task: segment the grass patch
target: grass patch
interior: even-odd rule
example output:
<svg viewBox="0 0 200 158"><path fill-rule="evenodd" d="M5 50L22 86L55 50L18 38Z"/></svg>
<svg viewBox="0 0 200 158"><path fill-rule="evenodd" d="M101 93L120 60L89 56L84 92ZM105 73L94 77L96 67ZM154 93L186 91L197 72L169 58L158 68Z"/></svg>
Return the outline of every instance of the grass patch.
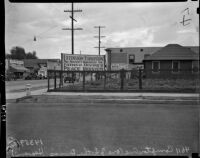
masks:
<svg viewBox="0 0 200 158"><path fill-rule="evenodd" d="M142 83L143 89L196 89L197 87L197 82L196 80L186 79L144 79Z"/></svg>
<svg viewBox="0 0 200 158"><path fill-rule="evenodd" d="M173 91L180 90L188 90L197 91L198 89L198 82L197 80L187 79L142 79L142 89L145 90L152 90L150 91L157 90L168 90ZM121 84L121 79L117 78L115 79L106 79L106 83L104 83L104 79L90 81L86 81L85 84L85 90L120 90ZM139 80L137 79L124 79L124 85L123 83L124 90L139 90ZM71 84L67 85L60 89L65 90L83 90L83 83L81 82L73 84Z"/></svg>

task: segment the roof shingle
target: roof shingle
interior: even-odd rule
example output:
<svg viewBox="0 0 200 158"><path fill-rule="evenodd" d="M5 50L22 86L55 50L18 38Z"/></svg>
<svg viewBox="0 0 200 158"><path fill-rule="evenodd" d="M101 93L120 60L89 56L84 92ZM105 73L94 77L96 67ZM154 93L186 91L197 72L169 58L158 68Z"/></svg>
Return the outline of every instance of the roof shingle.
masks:
<svg viewBox="0 0 200 158"><path fill-rule="evenodd" d="M169 44L163 48L159 50L153 54L144 58L144 60L198 60L198 54L194 52L189 48L187 48L177 44Z"/></svg>

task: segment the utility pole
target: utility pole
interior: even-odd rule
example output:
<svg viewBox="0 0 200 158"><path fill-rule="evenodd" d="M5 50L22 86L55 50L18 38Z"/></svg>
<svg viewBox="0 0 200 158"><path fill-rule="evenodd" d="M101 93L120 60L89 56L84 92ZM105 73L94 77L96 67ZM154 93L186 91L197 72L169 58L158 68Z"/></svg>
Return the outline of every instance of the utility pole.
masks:
<svg viewBox="0 0 200 158"><path fill-rule="evenodd" d="M96 26L93 28L98 28L99 30L99 35L98 36L94 36L94 37L99 39L99 46L94 48L98 48L99 50L99 56L100 54L100 50L101 48L105 48L106 47L101 47L101 38L105 37L106 36L101 36L101 30L100 32L101 28L105 28L105 26Z"/></svg>
<svg viewBox="0 0 200 158"><path fill-rule="evenodd" d="M82 10L74 10L74 5L72 1L71 10L64 10L64 12L71 12L71 16L69 16L71 19L71 28L63 28L63 30L71 30L71 41L72 47L71 45L72 49L72 54L74 54L74 31L77 30L84 30L81 28L74 28L74 21L77 22L76 18L75 20L74 17L74 13L77 12L82 12Z"/></svg>

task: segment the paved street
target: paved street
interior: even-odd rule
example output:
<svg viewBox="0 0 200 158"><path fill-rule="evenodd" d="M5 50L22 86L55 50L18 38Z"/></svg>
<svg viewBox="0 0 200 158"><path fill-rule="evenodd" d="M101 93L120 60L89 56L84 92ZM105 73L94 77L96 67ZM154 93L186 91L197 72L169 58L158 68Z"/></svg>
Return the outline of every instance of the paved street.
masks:
<svg viewBox="0 0 200 158"><path fill-rule="evenodd" d="M130 97L111 96L73 95L75 96L67 95L63 96L49 95L39 96L34 96L20 100L16 102L12 101L7 103L7 134L8 138L14 138L19 142L19 146L12 151L14 155L57 155L72 155L76 154L89 155L91 154L96 155L170 155L189 155L193 152L198 152L199 116L199 110L197 105L197 101L193 98L183 98L171 99L163 97L146 98Z"/></svg>
<svg viewBox="0 0 200 158"><path fill-rule="evenodd" d="M47 92L48 83L47 79L43 80L24 80L10 81L6 81L6 99L15 99L20 98L26 96L26 85L29 84L31 85L31 95L37 95L42 94L46 92ZM54 80L52 78L50 81L50 87L53 87ZM59 81L57 81L57 84L59 84Z"/></svg>
<svg viewBox="0 0 200 158"><path fill-rule="evenodd" d="M46 79L44 80L22 80L10 81L6 81L6 92L20 92L25 90L26 86L26 84L31 84L32 88L36 88L37 86L37 89L47 88L47 81Z"/></svg>

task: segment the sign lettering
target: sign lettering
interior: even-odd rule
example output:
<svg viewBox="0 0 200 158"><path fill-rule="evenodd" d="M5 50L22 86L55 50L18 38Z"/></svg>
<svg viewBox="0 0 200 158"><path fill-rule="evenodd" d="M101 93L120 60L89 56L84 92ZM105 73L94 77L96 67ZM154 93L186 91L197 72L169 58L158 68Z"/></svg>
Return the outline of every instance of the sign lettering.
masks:
<svg viewBox="0 0 200 158"><path fill-rule="evenodd" d="M97 55L77 55L61 54L61 58L63 67L63 70L72 71L103 71L104 69L104 65L105 65L104 61L104 57L102 54L101 56Z"/></svg>

